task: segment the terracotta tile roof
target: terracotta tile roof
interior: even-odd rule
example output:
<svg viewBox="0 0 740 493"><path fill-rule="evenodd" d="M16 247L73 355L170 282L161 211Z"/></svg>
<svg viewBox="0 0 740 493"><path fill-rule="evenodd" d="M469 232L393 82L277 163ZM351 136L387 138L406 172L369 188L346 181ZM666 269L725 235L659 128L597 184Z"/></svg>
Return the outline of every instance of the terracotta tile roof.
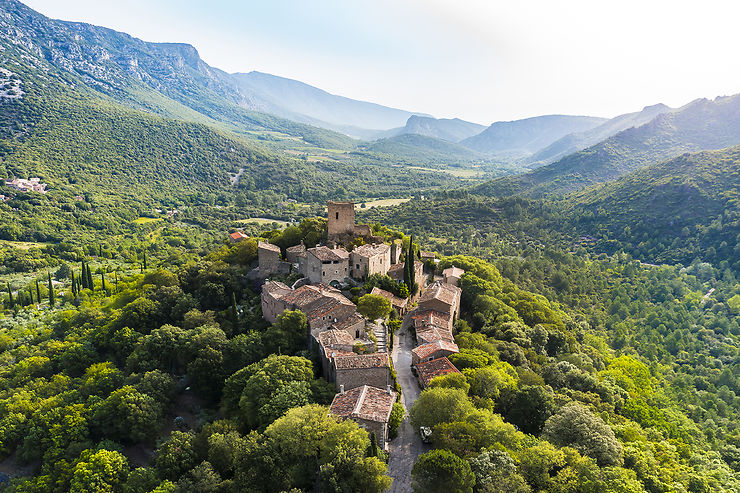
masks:
<svg viewBox="0 0 740 493"><path fill-rule="evenodd" d="M456 302L459 302L459 298L461 291L458 287L446 283L436 282L429 287L420 298L419 302L419 306L428 301L437 300L442 302L452 307Z"/></svg>
<svg viewBox="0 0 740 493"><path fill-rule="evenodd" d="M343 369L355 369L378 368L389 368L389 361L387 353L371 353L371 354L344 356L335 358L334 362L336 370Z"/></svg>
<svg viewBox="0 0 740 493"><path fill-rule="evenodd" d="M300 244L286 248L286 252L297 253L305 252L306 248L304 244Z"/></svg>
<svg viewBox="0 0 740 493"><path fill-rule="evenodd" d="M446 277L452 276L453 277L459 278L466 272L462 269L454 266L443 270L443 276Z"/></svg>
<svg viewBox="0 0 740 493"><path fill-rule="evenodd" d="M416 365L417 374L424 387L427 387L433 378L451 373L460 373L458 369L451 363L447 357L443 357Z"/></svg>
<svg viewBox="0 0 740 493"><path fill-rule="evenodd" d="M354 248L351 253L357 255L369 258L378 255L382 255L386 253L390 250L390 246L386 244L367 244Z"/></svg>
<svg viewBox="0 0 740 493"><path fill-rule="evenodd" d="M307 252L311 254L315 257L321 261L339 261L344 260L349 258L349 252L341 248L331 249L325 246L319 246L307 250Z"/></svg>
<svg viewBox="0 0 740 493"><path fill-rule="evenodd" d="M433 310L418 310L418 309L413 312L411 316L414 321L414 326L418 329L425 326L436 326L440 327L451 328L451 314Z"/></svg>
<svg viewBox="0 0 740 493"><path fill-rule="evenodd" d="M394 294L390 292L374 286L370 294L377 295L381 296L389 300L394 307L401 308L405 308L407 304L408 300L406 299L395 296Z"/></svg>
<svg viewBox="0 0 740 493"><path fill-rule="evenodd" d="M318 341L323 347L328 348L334 345L345 345L352 346L355 339L347 331L331 329L322 332L318 334Z"/></svg>
<svg viewBox="0 0 740 493"><path fill-rule="evenodd" d="M306 306L311 303L315 302L323 297L320 289L314 286L308 285L304 285L294 290L290 293L285 295L283 299L286 303L292 304L299 308Z"/></svg>
<svg viewBox="0 0 740 493"><path fill-rule="evenodd" d="M355 418L384 423L388 421L394 404L396 400L396 393L392 391L388 391L365 385L337 394L330 406L330 413L341 418Z"/></svg>
<svg viewBox="0 0 740 493"><path fill-rule="evenodd" d="M283 298L284 296L293 292L290 287L281 282L277 281L268 281L263 285L262 290L263 294L268 294L274 298L279 299Z"/></svg>
<svg viewBox="0 0 740 493"><path fill-rule="evenodd" d="M334 298L324 297L321 300L311 305L311 308L305 311L306 316L309 322L309 324L314 321L327 318L331 319L335 317L332 313L344 306L348 305ZM349 302L350 306L353 303Z"/></svg>
<svg viewBox="0 0 740 493"><path fill-rule="evenodd" d="M357 324L363 323L363 326L365 321L362 316L355 312L348 317L333 324L332 323L332 327L337 330L345 331L350 328Z"/></svg>
<svg viewBox="0 0 740 493"><path fill-rule="evenodd" d="M451 330L447 328L438 326L428 325L416 329L416 337L420 344L423 344L441 340L442 341L453 342L454 338Z"/></svg>
<svg viewBox="0 0 740 493"><path fill-rule="evenodd" d="M412 353L418 357L422 361L426 359L436 352L442 350L450 351L452 353L458 353L460 348L453 342L442 340L438 340L430 343L423 344L413 349Z"/></svg>
<svg viewBox="0 0 740 493"><path fill-rule="evenodd" d="M258 244L258 248L275 252L280 253L280 247L276 245L274 245L270 243L259 241Z"/></svg>
<svg viewBox="0 0 740 493"><path fill-rule="evenodd" d="M237 232L232 233L228 236L233 240L236 240L248 238L248 236L242 232L241 231L237 231Z"/></svg>

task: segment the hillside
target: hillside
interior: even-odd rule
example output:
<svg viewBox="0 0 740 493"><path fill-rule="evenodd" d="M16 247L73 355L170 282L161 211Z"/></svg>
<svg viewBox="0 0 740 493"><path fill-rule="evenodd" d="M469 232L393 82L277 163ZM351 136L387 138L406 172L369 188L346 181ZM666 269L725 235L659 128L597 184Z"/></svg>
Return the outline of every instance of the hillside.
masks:
<svg viewBox="0 0 740 493"><path fill-rule="evenodd" d="M623 248L636 257L652 263L690 263L696 258L718 265L723 262L740 272L740 250L736 247L740 221L740 146L727 149L688 154L638 170L610 183L570 195L563 203L570 212L573 224L585 235L595 237L606 252Z"/></svg>
<svg viewBox="0 0 740 493"><path fill-rule="evenodd" d="M577 152L600 142L626 129L643 125L653 119L659 114L673 111L668 106L661 104L646 107L641 111L617 116L592 129L567 135L535 153L526 160L528 167L532 168L548 164L568 155Z"/></svg>
<svg viewBox="0 0 740 493"><path fill-rule="evenodd" d="M408 120L403 128L399 130L403 134L417 134L458 143L465 139L478 134L487 128L483 126L456 118L452 119L435 119L435 118L413 115Z"/></svg>
<svg viewBox="0 0 740 493"><path fill-rule="evenodd" d="M494 180L477 188L476 193L496 195L522 194L534 197L566 193L597 183L607 182L636 169L671 158L686 152L717 149L740 144L740 95L716 98L712 101L704 99L695 101L672 113L662 113L647 124L621 132L592 147L568 156L556 162L518 176Z"/></svg>
<svg viewBox="0 0 740 493"><path fill-rule="evenodd" d="M546 115L519 120L494 123L482 132L461 141L461 145L482 153L494 154L516 158L525 157L549 145L568 134L584 131L595 127L603 123L606 119L586 116Z"/></svg>
<svg viewBox="0 0 740 493"><path fill-rule="evenodd" d="M241 93L248 99L252 108L260 111L346 133L360 137L367 135L367 130L385 130L402 126L413 113L372 103L355 100L331 94L325 91L298 81L254 71L247 73L236 73L230 77Z"/></svg>
<svg viewBox="0 0 740 493"><path fill-rule="evenodd" d="M193 46L179 43L149 43L110 29L82 23L52 20L13 0L3 0L0 5L0 46L4 47L3 58L26 64L42 75L49 70L56 69L71 75L80 83L125 105L164 116L186 120L200 120L217 122L224 128L243 133L258 131L277 132L299 138L311 145L333 148L352 148L355 142L345 135L259 112L260 102L246 94L242 94L230 75L205 63Z"/></svg>
<svg viewBox="0 0 740 493"><path fill-rule="evenodd" d="M382 139L361 145L360 149L367 152L385 154L415 162L450 164L482 160L484 156L476 152L446 140L417 134L403 134L398 136Z"/></svg>

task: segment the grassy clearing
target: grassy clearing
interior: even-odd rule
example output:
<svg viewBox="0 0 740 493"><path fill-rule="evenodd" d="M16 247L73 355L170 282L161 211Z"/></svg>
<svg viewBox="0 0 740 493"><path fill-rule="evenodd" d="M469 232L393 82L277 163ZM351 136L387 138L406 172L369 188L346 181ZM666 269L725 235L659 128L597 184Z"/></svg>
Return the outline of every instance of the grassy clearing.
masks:
<svg viewBox="0 0 740 493"><path fill-rule="evenodd" d="M8 246L23 250L27 250L31 248L40 248L49 244L47 243L30 242L14 241L4 240L0 240L0 246Z"/></svg>
<svg viewBox="0 0 740 493"><path fill-rule="evenodd" d="M417 166L406 166L409 168L423 171L438 172L446 173L459 178L483 178L486 173L479 169L461 168L429 168Z"/></svg>
<svg viewBox="0 0 740 493"><path fill-rule="evenodd" d="M286 221L279 220L267 218L248 218L235 221L238 223L245 224L256 224L260 226L266 225L270 225L276 222L281 228L288 226L290 223Z"/></svg>
<svg viewBox="0 0 740 493"><path fill-rule="evenodd" d="M140 217L132 221L135 224L140 224L138 225L153 223L157 222L162 221L162 218L161 218Z"/></svg>
<svg viewBox="0 0 740 493"><path fill-rule="evenodd" d="M359 201L357 203L358 205L362 203L366 204L366 208L383 207L395 206L407 202L411 200L411 198L398 198L396 199L382 199L366 201L365 202Z"/></svg>

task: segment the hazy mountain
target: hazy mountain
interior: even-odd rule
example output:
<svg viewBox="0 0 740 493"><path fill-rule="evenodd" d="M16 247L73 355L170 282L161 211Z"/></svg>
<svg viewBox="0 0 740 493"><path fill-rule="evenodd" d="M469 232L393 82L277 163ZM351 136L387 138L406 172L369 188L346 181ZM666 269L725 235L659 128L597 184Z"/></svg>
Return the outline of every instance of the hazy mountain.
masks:
<svg viewBox="0 0 740 493"><path fill-rule="evenodd" d="M605 122L605 119L585 116L547 115L518 120L494 123L482 132L476 135L463 140L460 144L479 152L501 155L514 158L527 156L549 145L568 134L589 130Z"/></svg>
<svg viewBox="0 0 740 493"><path fill-rule="evenodd" d="M586 148L629 128L643 125L662 113L674 111L667 106L660 104L645 107L642 111L621 115L611 119L596 127L586 131L569 134L535 153L525 160L532 167L548 164L568 155Z"/></svg>
<svg viewBox="0 0 740 493"><path fill-rule="evenodd" d="M415 134L403 134L396 136L382 139L361 145L360 149L374 153L389 154L399 158L404 158L411 161L419 161L432 163L436 162L450 164L482 160L484 156L476 152L449 141L427 136Z"/></svg>
<svg viewBox="0 0 740 493"><path fill-rule="evenodd" d="M427 136L458 143L463 140L478 134L485 130L485 126L465 121L457 118L451 119L438 119L416 115L412 115L408 120L403 128L397 130L404 134L415 134Z"/></svg>
<svg viewBox="0 0 740 493"><path fill-rule="evenodd" d="M494 180L478 187L481 193L496 195L523 194L533 196L566 193L597 183L609 181L636 169L674 157L684 152L717 149L740 144L740 94L729 97L721 97L712 101L705 99L697 100L673 112L661 114L645 125L623 131L591 147L568 156L556 162L521 175Z"/></svg>
<svg viewBox="0 0 740 493"><path fill-rule="evenodd" d="M334 95L305 83L264 73L254 71L249 73L238 73L231 75L232 79L242 93L257 110L277 115L297 121L318 125L344 132L366 134L361 130L386 130L402 126L414 114L406 111Z"/></svg>

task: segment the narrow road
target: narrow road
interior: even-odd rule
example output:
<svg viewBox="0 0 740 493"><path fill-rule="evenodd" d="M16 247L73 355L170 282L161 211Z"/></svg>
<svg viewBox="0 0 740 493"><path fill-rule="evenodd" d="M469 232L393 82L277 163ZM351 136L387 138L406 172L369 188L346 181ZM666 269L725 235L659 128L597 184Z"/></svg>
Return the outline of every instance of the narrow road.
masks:
<svg viewBox="0 0 740 493"><path fill-rule="evenodd" d="M429 448L423 444L418 434L414 432L407 415L399 428L398 436L390 442L390 456L388 473L394 480L389 493L406 493L412 491L411 480L411 471L418 456ZM412 337L408 330L406 320L402 327L394 337L394 347L391 355L398 380L403 392L402 403L408 411L419 396L420 390L416 379L411 371L411 351L414 346Z"/></svg>

